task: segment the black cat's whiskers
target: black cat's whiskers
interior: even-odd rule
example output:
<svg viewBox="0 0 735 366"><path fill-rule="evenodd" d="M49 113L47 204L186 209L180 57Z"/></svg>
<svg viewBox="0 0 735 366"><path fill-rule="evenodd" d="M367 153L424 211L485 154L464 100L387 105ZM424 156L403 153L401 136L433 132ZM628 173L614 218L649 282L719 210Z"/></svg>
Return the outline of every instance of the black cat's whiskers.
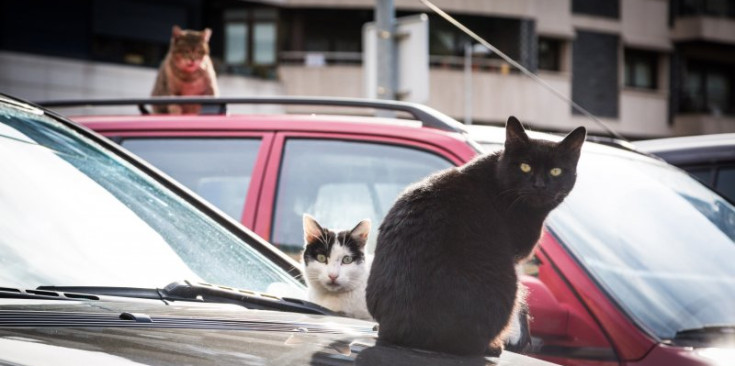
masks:
<svg viewBox="0 0 735 366"><path fill-rule="evenodd" d="M527 202L526 197L522 194L520 194L523 192L519 192L519 193L519 195L516 197L506 209L505 213L512 211L512 210L516 205L517 204L523 202L523 203Z"/></svg>

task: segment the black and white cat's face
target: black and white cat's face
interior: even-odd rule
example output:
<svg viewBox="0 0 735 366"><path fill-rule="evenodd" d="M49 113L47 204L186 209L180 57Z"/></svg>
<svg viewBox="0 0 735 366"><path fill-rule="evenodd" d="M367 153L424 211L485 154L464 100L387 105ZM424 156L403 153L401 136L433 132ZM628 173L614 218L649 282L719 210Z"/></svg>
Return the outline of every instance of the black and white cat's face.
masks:
<svg viewBox="0 0 735 366"><path fill-rule="evenodd" d="M503 194L509 195L530 206L539 207L555 207L567 196L574 186L576 179L576 169L580 154L581 148L586 136L586 131L584 127L579 127L567 135L562 141L557 143L544 140L530 139L527 135L521 124L516 118L512 116L507 120L505 149L501 156L498 175L505 190Z"/></svg>
<svg viewBox="0 0 735 366"><path fill-rule="evenodd" d="M303 259L307 284L317 290L332 292L341 292L353 290L366 280L369 269L365 259L364 250L371 224L370 220L363 220L351 230L337 232L321 227L313 217L304 213L303 218L305 244Z"/></svg>

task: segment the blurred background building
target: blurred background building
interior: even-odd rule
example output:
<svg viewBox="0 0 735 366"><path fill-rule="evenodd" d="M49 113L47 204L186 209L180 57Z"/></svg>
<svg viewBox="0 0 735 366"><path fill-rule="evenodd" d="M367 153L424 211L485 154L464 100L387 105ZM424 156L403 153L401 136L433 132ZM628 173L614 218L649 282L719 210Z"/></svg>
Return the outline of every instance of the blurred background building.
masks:
<svg viewBox="0 0 735 366"><path fill-rule="evenodd" d="M222 96L289 95L364 97L362 59L362 25L373 20L374 0L273 0L269 1L201 0L5 0L0 3L0 91L31 100L120 97L144 97L150 94L158 67L167 50L173 24L192 29L212 28L211 48ZM433 2L624 136L632 138L713 133L735 131L735 0L437 0ZM583 123L598 132L602 131L565 102L490 52L472 54L472 123L498 124L513 114L537 129L565 131ZM415 0L395 0L396 17L424 12L429 15L430 91L427 104L460 120L465 119L464 52L470 38Z"/></svg>

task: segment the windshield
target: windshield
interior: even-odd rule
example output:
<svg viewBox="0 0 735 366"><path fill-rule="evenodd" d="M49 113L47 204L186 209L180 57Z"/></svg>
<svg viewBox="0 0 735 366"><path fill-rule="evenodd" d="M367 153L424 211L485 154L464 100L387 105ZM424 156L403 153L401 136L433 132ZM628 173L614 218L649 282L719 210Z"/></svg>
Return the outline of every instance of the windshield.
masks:
<svg viewBox="0 0 735 366"><path fill-rule="evenodd" d="M295 279L233 234L133 166L36 109L17 109L5 104L8 100L0 98L0 247L0 287L33 288L42 285L77 286L116 286L160 288L173 281L186 279L294 297L303 297L304 287Z"/></svg>
<svg viewBox="0 0 735 366"><path fill-rule="evenodd" d="M712 325L735 325L735 210L731 204L683 172L669 165L633 154L619 152L599 153L587 151L580 158L577 183L571 194L550 216L547 225L566 247L586 268L596 280L636 322L661 339L672 339L677 331Z"/></svg>

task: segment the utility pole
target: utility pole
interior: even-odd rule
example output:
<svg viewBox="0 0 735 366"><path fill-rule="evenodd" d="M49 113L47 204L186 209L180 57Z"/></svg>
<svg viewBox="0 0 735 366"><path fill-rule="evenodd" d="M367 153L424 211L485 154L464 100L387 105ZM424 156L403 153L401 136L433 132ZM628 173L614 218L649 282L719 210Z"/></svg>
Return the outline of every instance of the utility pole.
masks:
<svg viewBox="0 0 735 366"><path fill-rule="evenodd" d="M397 68L395 31L396 27L394 0L375 0L375 21L377 37L377 94L379 99L396 100L397 76Z"/></svg>
<svg viewBox="0 0 735 366"><path fill-rule="evenodd" d="M472 112L473 107L472 103L473 97L472 74L472 65L473 47L470 41L465 43L464 50L464 85L465 89L464 94L465 109L464 114L464 123L468 125L472 124Z"/></svg>

